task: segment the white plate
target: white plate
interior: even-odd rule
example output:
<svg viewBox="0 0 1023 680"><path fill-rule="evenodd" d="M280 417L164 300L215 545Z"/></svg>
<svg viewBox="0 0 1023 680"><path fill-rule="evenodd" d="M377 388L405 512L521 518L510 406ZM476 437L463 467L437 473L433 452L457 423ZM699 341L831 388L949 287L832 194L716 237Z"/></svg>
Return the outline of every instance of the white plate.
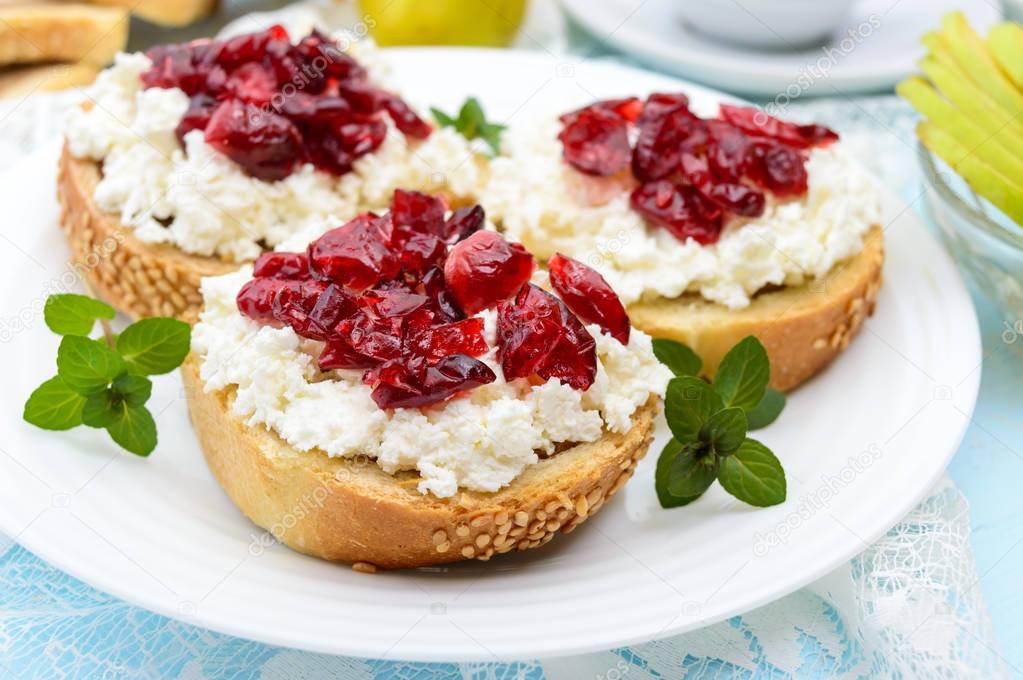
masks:
<svg viewBox="0 0 1023 680"><path fill-rule="evenodd" d="M924 33L937 27L943 14L953 9L963 9L976 29L984 31L1003 16L996 2L989 0L858 0L842 27L836 30L827 44L788 51L770 51L734 45L703 35L684 24L676 12L679 0L560 0L563 7L574 20L599 39L654 66L729 91L766 98L781 96L793 99L808 94L829 96L886 90L916 69L915 61L924 55L920 40ZM765 22L764 31L772 30Z"/></svg>
<svg viewBox="0 0 1023 680"><path fill-rule="evenodd" d="M20 421L23 401L36 385L53 374L56 339L44 326L39 309L46 293L77 286L65 263L68 253L58 228L53 188L55 151L34 157L0 181L2 291L0 426L0 528L49 562L102 590L158 612L221 631L280 645L349 655L436 660L551 657L635 643L703 626L776 599L839 567L899 520L939 478L967 426L979 381L980 343L972 305L950 260L907 207L892 199L887 207L888 260L877 312L839 362L794 395L780 421L758 435L780 455L788 472L790 501L773 509L752 509L715 488L692 506L667 512L658 507L652 483L655 454L648 457L625 490L585 527L539 550L450 568L367 576L272 545L262 550L259 531L241 517L207 471L188 422L181 385L175 374L157 380L151 406L158 422L161 443L148 461L117 452L102 432L83 429L62 433L45 433ZM557 79L554 60L542 55L485 51L411 50L394 53L395 72L414 100L450 106L471 92L499 117L534 107L577 84L577 99L684 87L705 104L713 93L636 70L595 64L578 66L571 81Z"/></svg>

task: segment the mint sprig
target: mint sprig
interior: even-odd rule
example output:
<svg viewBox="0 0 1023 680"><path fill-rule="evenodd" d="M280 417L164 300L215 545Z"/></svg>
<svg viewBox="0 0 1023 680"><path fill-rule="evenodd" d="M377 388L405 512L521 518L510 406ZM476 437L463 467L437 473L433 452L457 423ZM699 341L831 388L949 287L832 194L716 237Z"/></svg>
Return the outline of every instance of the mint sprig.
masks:
<svg viewBox="0 0 1023 680"><path fill-rule="evenodd" d="M785 394L767 387L770 376L770 363L764 346L753 336L749 336L732 348L720 363L713 384L698 377L703 363L692 350L680 343L664 339L654 340L654 354L677 375L669 382L665 402L665 416L673 437L660 454L655 475L656 492L663 508L684 506L700 497L716 479L729 494L751 505L762 507L779 504L786 499L786 481L784 471L776 456L762 443L747 436L748 431L765 427L776 419L785 405Z"/></svg>
<svg viewBox="0 0 1023 680"><path fill-rule="evenodd" d="M115 313L112 307L87 296L71 294L58 294L49 297L44 307L44 319L50 329L63 337L57 353L57 374L34 390L26 402L23 417L29 423L48 430L66 430L81 425L105 429L117 445L138 456L148 456L158 443L155 422L145 405L151 396L152 383L147 376L171 372L184 361L190 347L190 327L177 319L159 317L141 320L130 325L117 337L104 326L104 339L89 338L97 320L113 319Z"/></svg>
<svg viewBox="0 0 1023 680"><path fill-rule="evenodd" d="M488 121L481 105L475 97L469 97L462 105L456 116L451 116L436 108L431 108L431 113L438 124L442 127L452 127L468 140L481 139L490 147L492 154L496 156L500 153L500 138L506 126Z"/></svg>

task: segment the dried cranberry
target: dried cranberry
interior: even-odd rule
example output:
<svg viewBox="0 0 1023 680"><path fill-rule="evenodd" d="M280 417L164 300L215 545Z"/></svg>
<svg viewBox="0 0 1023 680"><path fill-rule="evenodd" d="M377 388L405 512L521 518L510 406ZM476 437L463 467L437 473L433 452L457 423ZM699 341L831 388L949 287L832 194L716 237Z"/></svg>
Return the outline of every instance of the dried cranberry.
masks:
<svg viewBox="0 0 1023 680"><path fill-rule="evenodd" d="M384 105L385 109L399 131L410 137L418 139L425 139L432 133L432 127L418 116L405 102L395 95L389 95L385 98Z"/></svg>
<svg viewBox="0 0 1023 680"><path fill-rule="evenodd" d="M838 139L838 135L826 127L818 125L798 125L780 120L754 108L722 104L720 107L721 117L750 135L770 138L787 145L802 148L833 143Z"/></svg>
<svg viewBox="0 0 1023 680"><path fill-rule="evenodd" d="M392 222L397 230L406 229L415 233L439 235L443 233L446 204L441 198L415 191L409 191L398 189L393 194L390 213Z"/></svg>
<svg viewBox="0 0 1023 680"><path fill-rule="evenodd" d="M327 95L323 96L315 96L301 92L295 92L289 96L281 98L276 111L297 122L306 123L321 123L330 124L344 121L351 113L351 108L347 101L340 97Z"/></svg>
<svg viewBox="0 0 1023 680"><path fill-rule="evenodd" d="M663 178L673 173L678 165L680 145L700 126L700 121L693 116L684 105L667 112L657 120L651 120L640 128L632 158L632 171L634 176L641 181L649 181Z"/></svg>
<svg viewBox="0 0 1023 680"><path fill-rule="evenodd" d="M681 165L684 176L702 195L726 211L746 217L757 217L763 214L765 206L765 198L762 192L746 185L722 181L712 175L707 157L700 158L684 152L681 158Z"/></svg>
<svg viewBox="0 0 1023 680"><path fill-rule="evenodd" d="M315 304L309 314L311 320L323 328L333 331L341 321L354 315L359 309L356 297L346 292L338 285L330 283L318 297Z"/></svg>
<svg viewBox="0 0 1023 680"><path fill-rule="evenodd" d="M561 300L531 284L522 289L515 299L502 302L498 307L498 334L499 356L505 378L509 380L537 375L545 380L554 378L576 389L587 390L592 384L596 374L596 355L595 342L580 321Z"/></svg>
<svg viewBox="0 0 1023 680"><path fill-rule="evenodd" d="M694 187L675 184L664 179L654 182L648 182L635 189L631 195L631 206L638 212L655 223L665 227L681 240L692 238L703 245L716 242L719 237L722 225L722 214L720 209L705 198Z"/></svg>
<svg viewBox="0 0 1023 680"><path fill-rule="evenodd" d="M421 281L424 293L430 298L430 305L435 314L436 318L442 322L448 322L457 321L465 318L465 314L461 310L448 290L445 283L443 269L436 266L425 273Z"/></svg>
<svg viewBox="0 0 1023 680"><path fill-rule="evenodd" d="M804 194L808 189L808 175L805 165L805 158L799 150L779 144L762 142L755 145L751 158L749 175L753 181L780 197L795 197Z"/></svg>
<svg viewBox="0 0 1023 680"><path fill-rule="evenodd" d="M453 244L465 239L483 228L485 221L485 211L479 204L471 206L467 206L456 209L444 224L442 235L449 244Z"/></svg>
<svg viewBox="0 0 1023 680"><path fill-rule="evenodd" d="M488 366L479 360L463 355L450 355L432 364L424 357L404 357L392 361L369 373L366 378L376 385L371 396L379 407L384 409L425 407L446 400L460 393L494 381L497 377Z"/></svg>
<svg viewBox="0 0 1023 680"><path fill-rule="evenodd" d="M401 267L402 271L414 274L421 274L435 267L442 266L447 253L447 244L440 238L432 234L414 234L401 244Z"/></svg>
<svg viewBox="0 0 1023 680"><path fill-rule="evenodd" d="M364 356L351 347L347 339L337 335L333 335L326 340L317 362L320 370L349 369L365 369L376 366L378 362Z"/></svg>
<svg viewBox="0 0 1023 680"><path fill-rule="evenodd" d="M293 328L299 336L320 340L328 339L332 329L312 317L312 313L319 299L330 284L324 281L306 280L290 286L282 287L274 298L272 308L272 312L274 319Z"/></svg>
<svg viewBox="0 0 1023 680"><path fill-rule="evenodd" d="M408 348L413 354L435 360L449 355L460 354L476 357L484 354L489 350L483 334L484 326L483 318L475 317L465 320L433 326L422 331L412 338Z"/></svg>
<svg viewBox="0 0 1023 680"><path fill-rule="evenodd" d="M568 124L578 119L583 113L596 110L612 113L619 116L628 122L634 122L642 111L643 103L635 97L617 99L603 100L562 115L558 120L564 124Z"/></svg>
<svg viewBox="0 0 1023 680"><path fill-rule="evenodd" d="M631 328L628 315L618 295L598 272L578 261L558 253L551 257L548 264L552 286L570 310L586 322L598 324L607 333L623 344L628 344Z"/></svg>
<svg viewBox="0 0 1023 680"><path fill-rule="evenodd" d="M290 45L290 37L286 29L280 25L274 25L265 30L236 36L222 41L212 43L213 50L210 56L213 61L226 69L233 69L250 62L260 61L274 42L281 46Z"/></svg>
<svg viewBox="0 0 1023 680"><path fill-rule="evenodd" d="M400 266L398 255L388 246L389 234L387 220L370 213L366 213L339 227L327 232L309 246L310 269L314 275L332 281L355 291L361 291L397 274Z"/></svg>
<svg viewBox="0 0 1023 680"><path fill-rule="evenodd" d="M205 139L213 147L237 163L250 175L259 179L270 181L282 179L291 173L298 160L302 145L302 139L298 130L290 120L282 116L262 110L255 106L235 100L226 100L215 110L206 128Z"/></svg>
<svg viewBox="0 0 1023 680"><path fill-rule="evenodd" d="M534 260L521 244L508 242L501 235L491 231L479 231L452 247L445 264L444 275L446 285L460 308L469 315L491 307L513 295L528 281L535 268Z"/></svg>
<svg viewBox="0 0 1023 680"><path fill-rule="evenodd" d="M191 97L189 106L175 130L175 135L179 143L183 145L185 135L193 130L205 130L214 111L218 105L217 99L205 94L198 94Z"/></svg>
<svg viewBox="0 0 1023 680"><path fill-rule="evenodd" d="M243 315L262 323L272 323L276 320L273 314L273 303L278 292L285 288L299 289L300 282L281 279L267 278L256 278L247 282L240 290L236 297L236 303L239 310Z"/></svg>
<svg viewBox="0 0 1023 680"><path fill-rule="evenodd" d="M563 156L567 163L579 171L589 175L606 176L615 174L623 170L628 166L631 155L626 121L620 115L600 109L590 108L579 112L574 119L567 123L560 133L559 138L563 146Z"/></svg>
<svg viewBox="0 0 1023 680"><path fill-rule="evenodd" d="M224 89L229 95L242 101L260 106L265 106L270 103L278 89L278 84L274 75L261 64L252 62L242 65L231 73L226 80Z"/></svg>
<svg viewBox="0 0 1023 680"><path fill-rule="evenodd" d="M253 266L253 276L259 278L271 277L285 279L306 279L310 277L307 253L275 252L265 252L258 257Z"/></svg>

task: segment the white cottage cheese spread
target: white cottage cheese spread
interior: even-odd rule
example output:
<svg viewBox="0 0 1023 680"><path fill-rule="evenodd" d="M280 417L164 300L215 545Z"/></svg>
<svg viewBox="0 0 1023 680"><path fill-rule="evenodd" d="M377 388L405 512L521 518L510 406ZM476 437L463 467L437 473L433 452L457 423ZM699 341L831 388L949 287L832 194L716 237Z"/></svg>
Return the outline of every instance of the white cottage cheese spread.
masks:
<svg viewBox="0 0 1023 680"><path fill-rule="evenodd" d="M391 125L384 142L377 150L357 160L352 172L337 178L307 165L277 183L250 178L237 165L205 143L201 130L186 134L184 152L179 146L173 132L188 106L188 97L180 89L144 89L139 77L152 63L143 53L119 54L112 67L104 71L87 91L88 110L78 108L70 114L66 130L70 150L75 156L103 162L102 178L96 188L95 199L102 210L115 213L144 241L172 243L190 254L213 255L236 261L252 260L261 253L261 244L273 246L308 223L330 218L336 225L364 210L386 208L395 188L447 191L458 196L473 196L482 180L479 167L472 159L472 144L451 128L436 129L425 141L409 140ZM375 76L373 59L367 63Z"/></svg>
<svg viewBox="0 0 1023 680"><path fill-rule="evenodd" d="M490 215L512 241L520 241L541 260L558 251L585 262L601 272L626 304L648 297L676 297L687 292L697 292L706 299L733 308L747 307L753 294L768 285L797 285L824 274L862 249L862 236L880 218L879 193L872 179L837 146L812 150L808 164L809 192L802 200L779 202L769 200L763 216L726 228L717 244L704 246L691 240L683 243L666 230L649 224L629 206L630 187L611 179L586 177L563 162L556 117L512 128L504 134L503 156L491 162L491 176L481 198Z"/></svg>
<svg viewBox="0 0 1023 680"><path fill-rule="evenodd" d="M193 332L193 349L202 355L201 375L207 391L236 388L231 412L250 426L271 429L298 451L319 450L333 457L371 456L387 473L416 469L420 475L419 491L442 497L452 496L460 488L493 492L513 481L527 466L538 461L537 451L552 452L559 442L588 442L598 440L604 431L623 432L630 428L632 415L653 393L663 397L671 373L653 355L650 337L634 329L627 347L589 325L597 345L598 365L595 382L583 393L552 379L538 387L523 379L506 382L496 358L496 312L484 312L485 334L492 351L480 358L495 371L498 380L431 409L382 410L371 400L371 388L361 382L361 371L333 371L324 376L315 365L321 344L300 338L291 328L266 327L239 314L235 302L236 293L251 276L251 267L243 267L239 272L202 280L205 309Z"/></svg>

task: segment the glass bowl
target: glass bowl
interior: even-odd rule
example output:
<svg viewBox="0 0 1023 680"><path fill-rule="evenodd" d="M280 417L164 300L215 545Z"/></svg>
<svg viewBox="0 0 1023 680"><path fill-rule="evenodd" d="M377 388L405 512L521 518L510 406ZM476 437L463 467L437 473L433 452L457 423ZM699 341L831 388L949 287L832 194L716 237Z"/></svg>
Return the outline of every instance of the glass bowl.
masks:
<svg viewBox="0 0 1023 680"><path fill-rule="evenodd" d="M918 143L918 156L923 175L927 212L939 228L941 238L975 288L991 297L999 306L1006 323L1006 333L1023 334L1023 226L1014 223L998 210L975 194L961 178L922 145Z"/></svg>

